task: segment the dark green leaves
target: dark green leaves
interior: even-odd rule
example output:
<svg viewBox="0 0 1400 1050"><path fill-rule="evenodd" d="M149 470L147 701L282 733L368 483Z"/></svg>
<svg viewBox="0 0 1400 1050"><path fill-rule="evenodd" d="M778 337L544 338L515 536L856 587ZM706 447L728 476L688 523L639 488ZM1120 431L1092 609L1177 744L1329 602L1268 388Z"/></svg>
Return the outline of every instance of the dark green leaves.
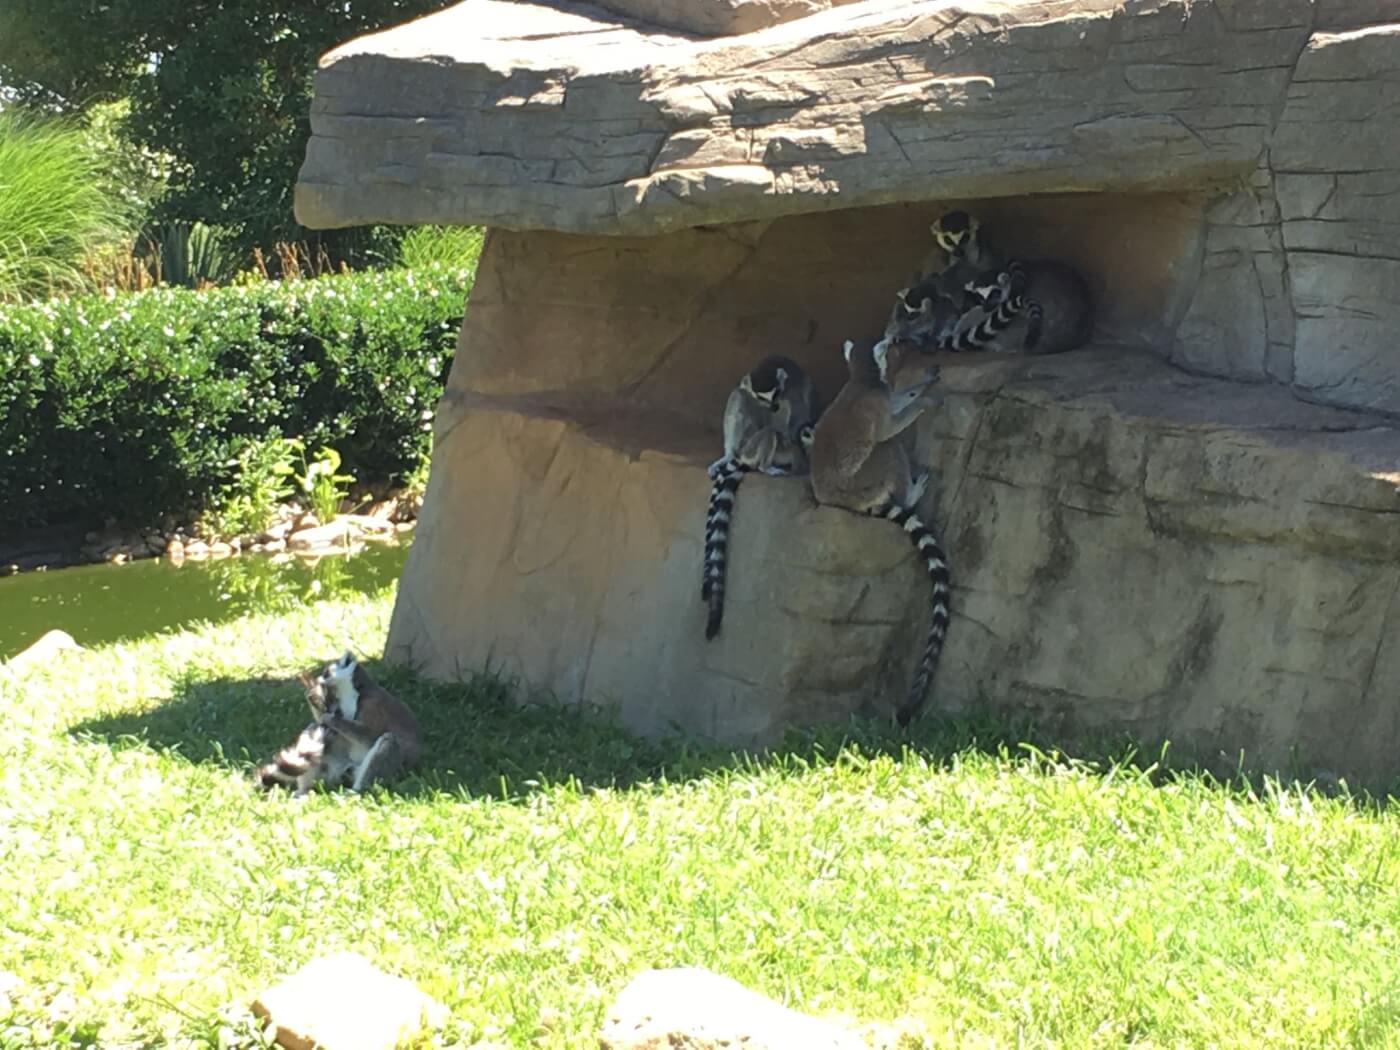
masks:
<svg viewBox="0 0 1400 1050"><path fill-rule="evenodd" d="M303 437L310 447L333 446L343 455L347 470L364 480L385 479L411 469L428 446L430 414L440 395L470 281L469 270L390 271L196 292L170 288L111 298L96 296L0 309L0 503L15 526L115 515L149 521L166 511L194 511L227 478L229 462L247 440L279 433Z"/></svg>

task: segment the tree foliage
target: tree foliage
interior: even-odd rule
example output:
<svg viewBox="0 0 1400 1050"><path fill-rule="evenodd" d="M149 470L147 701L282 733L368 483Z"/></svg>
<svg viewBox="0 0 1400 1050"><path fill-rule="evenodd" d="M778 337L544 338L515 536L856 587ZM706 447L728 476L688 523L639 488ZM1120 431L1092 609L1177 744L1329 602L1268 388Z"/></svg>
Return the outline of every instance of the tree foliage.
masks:
<svg viewBox="0 0 1400 1050"><path fill-rule="evenodd" d="M170 187L158 203L156 219L203 222L225 228L239 245L269 248L279 240L321 239L336 257L352 257L370 248L365 231L343 231L317 236L296 225L292 216L292 190L308 137L312 80L319 56L338 43L446 6L443 0L17 0L5 0L0 9L0 80L21 99L60 110L83 110L97 102L129 97L131 106L123 131L136 145L169 158Z"/></svg>

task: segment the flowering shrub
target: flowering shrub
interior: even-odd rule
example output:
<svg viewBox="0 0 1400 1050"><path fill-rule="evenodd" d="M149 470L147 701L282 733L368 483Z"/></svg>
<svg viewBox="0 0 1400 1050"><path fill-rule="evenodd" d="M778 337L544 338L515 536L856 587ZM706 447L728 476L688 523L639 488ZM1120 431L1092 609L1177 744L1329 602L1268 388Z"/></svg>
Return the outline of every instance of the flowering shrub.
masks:
<svg viewBox="0 0 1400 1050"><path fill-rule="evenodd" d="M238 450L279 433L302 437L311 447L333 446L361 480L385 479L412 470L428 447L431 417L450 363L471 277L469 270L434 267L215 289L203 292L165 288L132 294L87 297L0 308L0 505L13 526L113 516L148 521L166 511L198 511L234 472Z"/></svg>

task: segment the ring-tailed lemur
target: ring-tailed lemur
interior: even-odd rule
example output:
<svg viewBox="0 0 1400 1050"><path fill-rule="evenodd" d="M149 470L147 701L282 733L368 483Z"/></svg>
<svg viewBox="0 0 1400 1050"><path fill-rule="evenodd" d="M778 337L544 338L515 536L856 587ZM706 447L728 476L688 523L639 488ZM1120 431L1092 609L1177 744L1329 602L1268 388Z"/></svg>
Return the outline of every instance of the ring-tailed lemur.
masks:
<svg viewBox="0 0 1400 1050"><path fill-rule="evenodd" d="M708 604L706 639L713 639L719 632L723 616L729 530L738 488L745 474L753 470L783 477L807 473L806 452L798 437L799 429L815 420L820 409L815 388L803 369L792 359L773 354L761 360L728 396L723 421L724 455L707 468L712 485L706 521L702 589L702 600Z"/></svg>
<svg viewBox="0 0 1400 1050"><path fill-rule="evenodd" d="M905 529L919 553L932 583L932 618L917 674L906 700L896 709L899 725L907 726L921 708L937 666L949 624L950 576L946 555L934 535L915 511L927 483L927 472L914 478L906 451L894 439L938 399L927 396L937 377L937 369L929 370L927 379L906 390L893 392L888 378L897 370L905 345L883 340L873 346L844 344L849 373L848 381L809 433L812 490L817 502L891 520Z"/></svg>
<svg viewBox="0 0 1400 1050"><path fill-rule="evenodd" d="M977 294L983 290L977 280L968 280L956 300L935 289L931 282L900 290L883 334L887 341L914 345L918 348L962 352L982 349L993 344L1021 313L1040 309L1021 296L1009 271L993 275L994 291L1006 290L999 296ZM912 300L919 303L917 310L909 305Z"/></svg>
<svg viewBox="0 0 1400 1050"><path fill-rule="evenodd" d="M939 247L948 256L950 269L963 264L957 275L973 304L988 312L985 320L1000 311L1005 319L996 334L1008 328L1021 315L1027 322L1019 345L1022 352L1044 354L1060 353L1084 344L1092 334L1093 320L1092 298L1081 274L1068 264L1054 260L1001 260L988 246L977 219L964 211L951 211L938 219L929 227ZM1008 344L1015 343L1014 332L1003 340Z"/></svg>
<svg viewBox="0 0 1400 1050"><path fill-rule="evenodd" d="M925 264L926 275L917 278L913 286L900 290L883 334L887 340L910 342L922 349L934 349L957 352L982 349L993 344L1023 311L1038 312L1039 306L1022 299L1023 275L1018 263L1009 263L1005 271L993 273L1002 294L992 300L973 293L973 287L986 283L983 264L988 254L977 237L978 220L964 212L950 212L930 227L938 247Z"/></svg>
<svg viewBox="0 0 1400 1050"><path fill-rule="evenodd" d="M327 664L318 676L298 675L315 718L291 747L283 749L257 772L264 788L279 783L295 787L297 794L303 794L319 780L336 787L348 778L352 790L361 791L375 782L392 780L417 762L422 752L421 729L410 709L376 682L348 650L340 659Z"/></svg>

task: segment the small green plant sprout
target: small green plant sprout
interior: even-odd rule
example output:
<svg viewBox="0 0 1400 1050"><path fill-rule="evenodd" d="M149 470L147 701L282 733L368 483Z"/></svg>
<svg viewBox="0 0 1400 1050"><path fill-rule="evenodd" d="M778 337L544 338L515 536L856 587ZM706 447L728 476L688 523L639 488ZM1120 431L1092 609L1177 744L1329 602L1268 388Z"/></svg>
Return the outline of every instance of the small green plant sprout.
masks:
<svg viewBox="0 0 1400 1050"><path fill-rule="evenodd" d="M414 466L402 476L403 496L413 498L421 498L426 492L431 464L431 452L427 451L420 454Z"/></svg>
<svg viewBox="0 0 1400 1050"><path fill-rule="evenodd" d="M296 442L301 455L302 471L298 479L298 484L316 518L323 523L329 522L337 515L341 504L348 494L348 485L356 480L353 475L338 473L342 459L336 450L325 445L316 452L317 459L307 461L304 444Z"/></svg>
<svg viewBox="0 0 1400 1050"><path fill-rule="evenodd" d="M303 447L298 439L286 439L275 433L267 439L249 439L228 464L233 473L232 479L219 488L203 518L204 530L215 537L228 538L259 534L272 523L281 504L292 495L293 455Z"/></svg>
<svg viewBox="0 0 1400 1050"><path fill-rule="evenodd" d="M437 226L421 226L411 229L401 240L398 247L398 265L412 269L434 266L451 267L475 267L484 242L484 230L479 227Z"/></svg>

